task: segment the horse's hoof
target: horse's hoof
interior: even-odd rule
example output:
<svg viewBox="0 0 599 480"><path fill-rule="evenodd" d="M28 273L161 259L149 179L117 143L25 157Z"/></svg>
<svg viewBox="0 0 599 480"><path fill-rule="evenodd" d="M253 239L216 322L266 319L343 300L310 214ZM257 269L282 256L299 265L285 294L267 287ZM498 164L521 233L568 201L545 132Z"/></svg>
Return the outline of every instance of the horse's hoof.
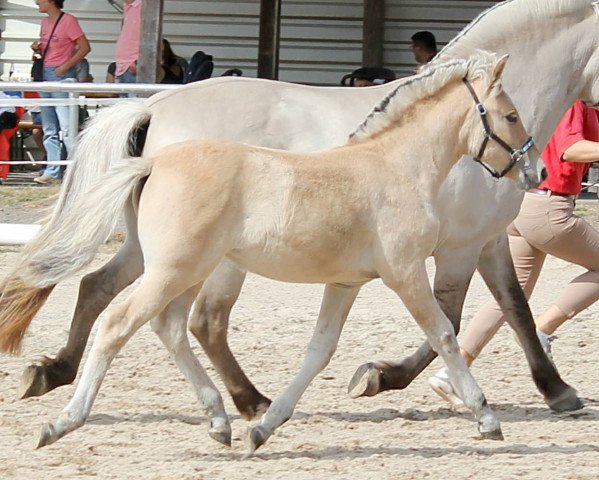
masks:
<svg viewBox="0 0 599 480"><path fill-rule="evenodd" d="M482 439L499 441L503 441L504 437L500 428L499 429L487 432L480 431L480 434Z"/></svg>
<svg viewBox="0 0 599 480"><path fill-rule="evenodd" d="M19 399L23 399L36 396L40 396L51 390L49 387L45 368L40 365L30 365L23 372L17 394Z"/></svg>
<svg viewBox="0 0 599 480"><path fill-rule="evenodd" d="M208 433L211 438L224 445L231 448L231 442L232 432L231 427L228 421L224 422L217 426L215 421L212 421Z"/></svg>
<svg viewBox="0 0 599 480"><path fill-rule="evenodd" d="M34 364L27 367L23 372L17 394L20 399L44 395L49 392L60 386L72 383L74 377L67 368L65 363L46 357Z"/></svg>
<svg viewBox="0 0 599 480"><path fill-rule="evenodd" d="M348 387L348 393L350 397L354 399L366 396L374 396L380 392L380 370L376 367L374 363L369 362L360 366L356 371L350 381Z"/></svg>
<svg viewBox="0 0 599 480"><path fill-rule="evenodd" d="M547 405L554 411L559 412L575 411L583 408L584 404L581 399L577 395L576 390L570 387L564 391L561 395L553 399L546 398Z"/></svg>
<svg viewBox="0 0 599 480"><path fill-rule="evenodd" d="M266 430L260 425L256 425L253 427L249 427L248 430L246 440L248 451L247 456L251 456L257 449L265 443L269 436Z"/></svg>
<svg viewBox="0 0 599 480"><path fill-rule="evenodd" d="M59 439L63 436L59 434L51 423L46 423L42 425L42 426L38 442L36 449L38 449L56 442Z"/></svg>
<svg viewBox="0 0 599 480"><path fill-rule="evenodd" d="M497 418L489 414L484 414L479 420L478 425L478 429L482 439L495 440L504 440L504 437L502 433L500 424Z"/></svg>

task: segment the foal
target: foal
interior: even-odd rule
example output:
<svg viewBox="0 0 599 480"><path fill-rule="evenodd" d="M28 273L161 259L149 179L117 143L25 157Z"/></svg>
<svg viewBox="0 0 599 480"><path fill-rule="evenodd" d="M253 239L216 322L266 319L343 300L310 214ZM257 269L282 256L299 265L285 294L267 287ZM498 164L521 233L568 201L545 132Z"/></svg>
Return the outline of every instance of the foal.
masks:
<svg viewBox="0 0 599 480"><path fill-rule="evenodd" d="M74 203L65 215L65 225L71 225L70 244L53 253L51 238L46 252L34 262L26 257L7 283L14 286L10 294L18 304L19 282L40 287L71 274L89 261L113 224L115 215L132 192L137 199L140 242L145 262L145 274L140 284L123 303L110 309L100 326L74 395L57 420L43 426L39 446L50 444L84 424L104 376L114 356L139 327L151 320L153 327L195 389L199 401L211 418L210 436L223 443L230 443L231 430L220 395L190 350L186 332L187 312L204 280L225 256L246 270L287 282L327 284L319 318L302 368L287 389L277 398L248 436L250 452L262 445L279 425L292 416L295 405L316 374L327 365L336 347L343 324L361 286L377 277L398 294L450 369L450 378L476 417L480 433L487 438L502 438L500 425L459 353L453 327L434 299L425 268L425 259L432 253L440 226L435 207L438 189L452 166L463 155L473 156L496 176L507 176L524 188L538 183L538 156L499 80L508 57L496 61L494 56L481 52L471 60L454 60L413 78L387 97L362 124L347 146L310 154L300 154L217 141L191 141L167 147L151 158L130 159L108 172L80 203Z"/></svg>

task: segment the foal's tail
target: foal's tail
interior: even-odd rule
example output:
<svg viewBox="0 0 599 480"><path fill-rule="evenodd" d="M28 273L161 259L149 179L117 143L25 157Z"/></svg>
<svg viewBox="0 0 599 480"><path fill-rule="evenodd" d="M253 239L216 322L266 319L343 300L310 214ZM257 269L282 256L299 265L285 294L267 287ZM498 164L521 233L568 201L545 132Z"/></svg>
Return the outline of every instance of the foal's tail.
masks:
<svg viewBox="0 0 599 480"><path fill-rule="evenodd" d="M19 351L24 334L34 316L41 307L56 284L89 264L100 246L112 233L123 209L136 185L151 172L151 160L142 158L128 158L140 154L144 138L138 138L135 146L137 132L145 132L151 116L149 108L141 103L126 102L100 112L83 133L71 156L73 163L69 168L60 196L51 216L34 239L24 248L12 271L0 285L0 351L14 353Z"/></svg>

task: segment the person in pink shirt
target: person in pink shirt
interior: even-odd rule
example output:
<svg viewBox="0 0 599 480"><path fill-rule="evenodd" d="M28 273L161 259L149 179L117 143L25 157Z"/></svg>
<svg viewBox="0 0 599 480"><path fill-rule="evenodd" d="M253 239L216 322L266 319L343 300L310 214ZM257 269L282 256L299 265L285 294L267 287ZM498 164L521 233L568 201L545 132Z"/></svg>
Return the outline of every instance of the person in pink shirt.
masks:
<svg viewBox="0 0 599 480"><path fill-rule="evenodd" d="M64 0L37 0L38 11L47 15L42 21L39 41L34 42L31 46L35 53L41 55L43 59L43 81L63 81L69 79L76 79L76 66L91 50L89 43L76 18L72 15L62 11ZM70 148L71 140L68 135L69 129L69 110L66 106L45 106L41 108L43 135L43 141L49 161L57 161L62 159L62 145L60 141L60 132L62 131L65 150L67 154ZM33 180L37 183L47 185L59 182L62 177L63 168L53 165L46 168L41 176ZM44 98L68 98L68 94L64 92L49 93L41 92L40 96Z"/></svg>
<svg viewBox="0 0 599 480"><path fill-rule="evenodd" d="M137 65L137 60L139 55L141 27L141 6L142 0L124 0L123 21L121 31L116 44L116 64L115 77L117 83L136 83Z"/></svg>
<svg viewBox="0 0 599 480"><path fill-rule="evenodd" d="M519 214L508 229L510 248L518 279L527 298L531 296L546 258L548 254L585 268L585 272L570 281L544 313L535 319L537 335L544 350L552 360L551 349L552 334L564 323L599 300L599 232L586 221L574 213L575 200L581 189L583 178L591 163L599 160L599 112L577 101L564 115L542 154L549 175L538 188L529 190L525 195ZM503 323L503 313L493 299L483 306L473 318L460 339L460 350L467 364L471 364ZM446 369L442 369L429 379L430 386L444 399L454 404L461 404L461 398L453 386Z"/></svg>

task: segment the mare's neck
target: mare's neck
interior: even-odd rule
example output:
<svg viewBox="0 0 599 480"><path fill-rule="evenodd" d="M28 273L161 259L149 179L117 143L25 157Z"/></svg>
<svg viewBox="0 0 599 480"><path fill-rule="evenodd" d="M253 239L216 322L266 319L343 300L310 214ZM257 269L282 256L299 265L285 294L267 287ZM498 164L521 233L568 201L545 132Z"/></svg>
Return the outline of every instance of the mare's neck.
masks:
<svg viewBox="0 0 599 480"><path fill-rule="evenodd" d="M585 83L589 77L589 62L596 49L599 37L596 26L597 21L589 5L589 16L583 20L567 17L556 18L551 22L530 22L523 28L514 25L514 31L495 35L490 34L471 48L461 48L457 41L455 52L459 57L465 58L476 48L488 49L501 54L511 54L502 81L503 87L510 96L519 113L528 132L533 136L538 147L543 148L547 143L562 116L575 100L584 94Z"/></svg>
<svg viewBox="0 0 599 480"><path fill-rule="evenodd" d="M502 81L504 87L518 109L526 129L534 136L537 146L544 148L565 111L583 94L585 74L585 69L596 48L596 37L584 33L589 32L588 23L593 19L574 25L567 34L558 35L537 45L520 45L526 51L511 58ZM561 52L557 58L554 52ZM579 30L581 35L576 34Z"/></svg>

